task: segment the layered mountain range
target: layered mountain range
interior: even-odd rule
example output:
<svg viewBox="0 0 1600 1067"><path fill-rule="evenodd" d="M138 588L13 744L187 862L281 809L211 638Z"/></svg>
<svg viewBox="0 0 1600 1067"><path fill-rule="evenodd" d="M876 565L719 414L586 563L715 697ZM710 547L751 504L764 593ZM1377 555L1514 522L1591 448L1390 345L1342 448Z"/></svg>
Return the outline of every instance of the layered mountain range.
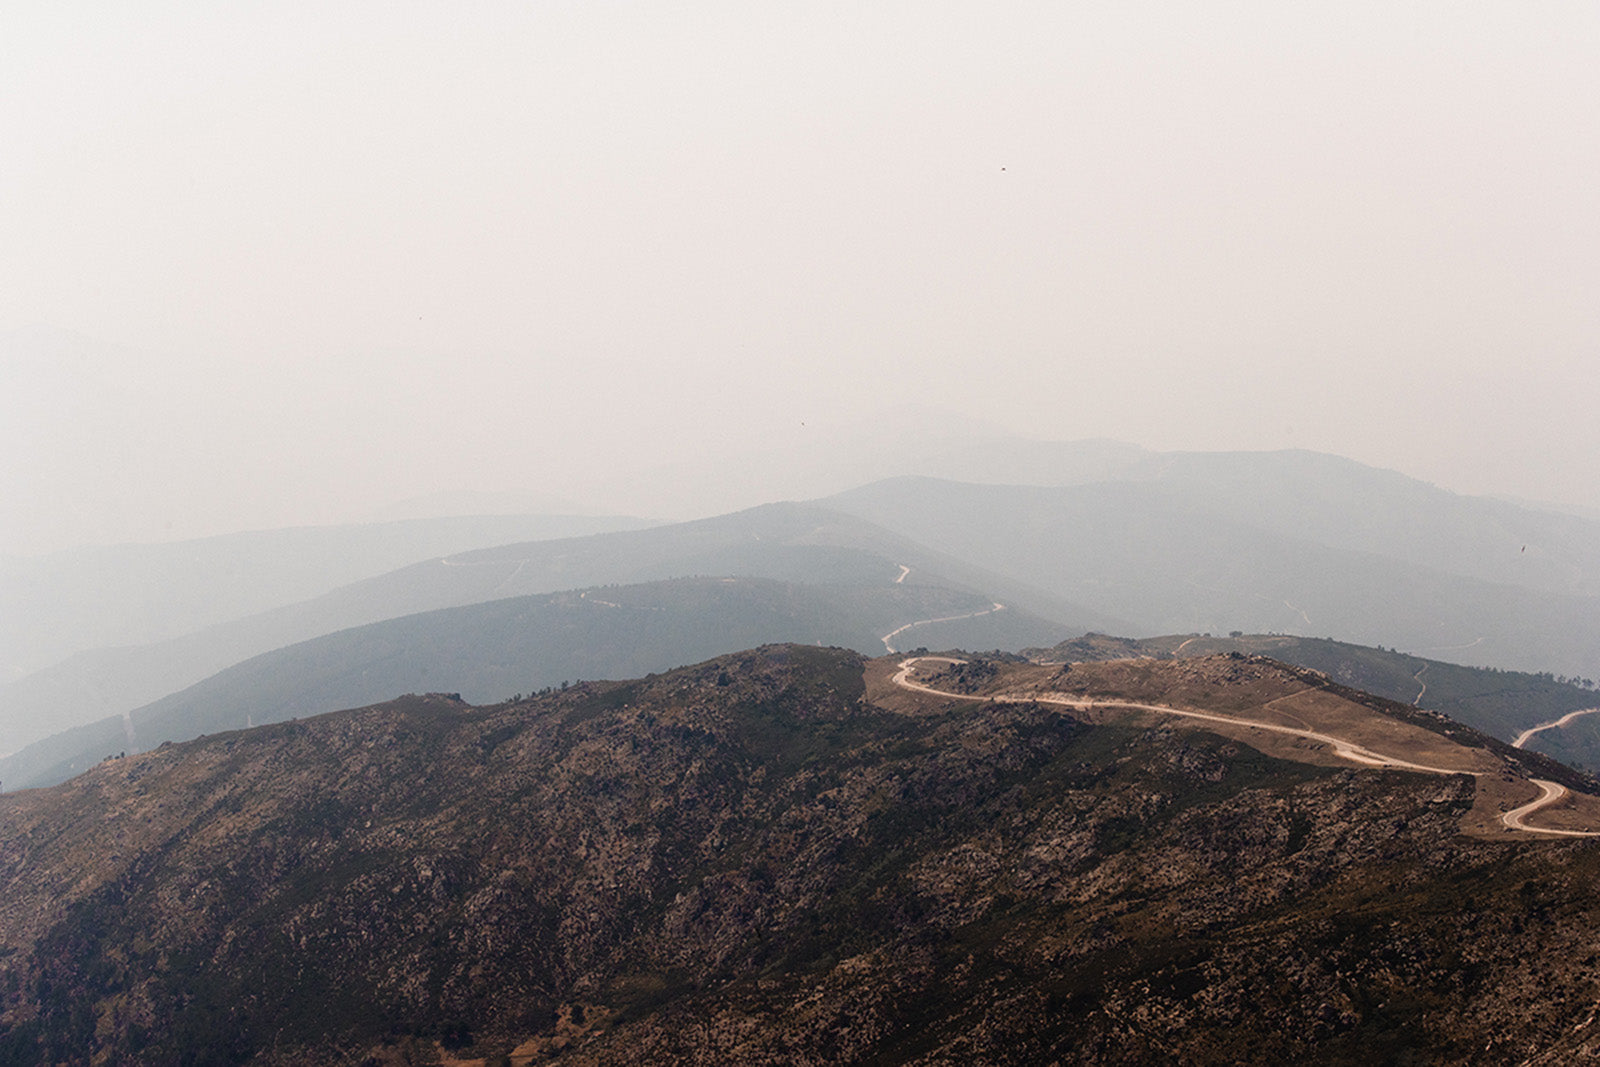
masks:
<svg viewBox="0 0 1600 1067"><path fill-rule="evenodd" d="M40 620L27 648L75 649L72 655L0 688L0 780L11 787L59 780L103 757L209 732L377 701L407 690L441 689L484 701L582 678L626 676L769 641L821 642L873 653L889 647L1041 648L1091 630L1122 635L1232 633L1328 638L1404 653L1380 674L1429 669L1436 682L1452 662L1546 678L1559 697L1528 704L1529 685L1477 676L1449 709L1504 739L1592 704L1584 680L1600 676L1600 524L1496 501L1457 496L1394 473L1315 453L1163 454L1089 443L981 448L961 471L1014 474L1060 485L976 484L923 477L890 479L808 504L774 504L698 521L564 537L578 523L626 525L632 520L553 518L456 520L224 539L35 562L28 583L10 582L6 617ZM1531 741L1593 765L1600 750L1596 721L1581 718ZM492 543L517 522L543 539ZM406 545L422 559L383 571ZM52 580L70 592L44 613ZM83 592L86 573L101 591L99 603ZM603 602L630 605L601 618ZM425 546L460 546L430 557ZM93 648L108 633L120 644Z"/></svg>
<svg viewBox="0 0 1600 1067"><path fill-rule="evenodd" d="M1565 1063L1595 1055L1600 807L1597 668L1600 537L1588 521L1451 495L1394 474L1315 454L1162 456L1096 443L1015 464L1042 485L900 477L808 503L777 503L685 523L527 516L300 531L10 564L3 595L17 635L8 662L37 664L0 695L0 1064L426 1064L1310 1062Z"/></svg>

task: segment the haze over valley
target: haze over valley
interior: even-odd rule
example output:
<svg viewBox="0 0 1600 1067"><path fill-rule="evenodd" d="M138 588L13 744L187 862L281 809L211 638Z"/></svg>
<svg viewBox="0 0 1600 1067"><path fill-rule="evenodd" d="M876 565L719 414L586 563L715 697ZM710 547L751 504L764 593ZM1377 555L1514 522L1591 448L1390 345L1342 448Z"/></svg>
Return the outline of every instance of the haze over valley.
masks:
<svg viewBox="0 0 1600 1067"><path fill-rule="evenodd" d="M1592 4L1482 5L833 4L211 6L157 0L133 7L34 5L4 17L0 72L0 1063L524 1067L536 1064L1572 1063L1600 1052L1600 424L1594 362L1600 339L1600 10Z"/></svg>
<svg viewBox="0 0 1600 1067"><path fill-rule="evenodd" d="M1600 523L1457 495L1393 473L1314 453L1147 454L1098 442L1052 449L1066 486L987 485L926 478L886 479L808 504L777 503L710 519L491 546L439 556L343 585L317 554L302 553L297 581L332 586L307 599L258 612L239 611L238 584L218 583L216 605L190 590L196 617L222 620L177 636L143 642L131 621L126 645L84 649L0 688L0 782L40 784L83 769L110 752L138 751L203 733L376 702L405 692L452 691L479 703L584 678L625 677L759 644L786 641L845 646L870 655L919 646L1015 649L1048 646L1091 630L1128 636L1284 634L1391 650L1415 673L1427 660L1547 676L1582 701L1600 670ZM197 560L194 573L256 574L293 568L271 536L166 546L117 550L132 575L156 574L175 559ZM1491 705L1447 709L1507 740L1544 721L1551 706L1487 680L1471 691ZM138 620L147 584L103 580L102 603L74 619L59 596L55 639L83 645L108 616ZM434 530L415 521L404 527L327 528L293 535L336 547ZM1585 763L1600 746L1600 720L1579 720L1540 740ZM554 532L578 522L628 525L627 519L478 519L477 537L490 540L513 522ZM1431 707L1447 693L1417 678L1416 702ZM1120 456L1112 478L1084 483L1111 455ZM1398 699L1408 683L1389 681L1379 690ZM465 520L443 527L459 537Z"/></svg>

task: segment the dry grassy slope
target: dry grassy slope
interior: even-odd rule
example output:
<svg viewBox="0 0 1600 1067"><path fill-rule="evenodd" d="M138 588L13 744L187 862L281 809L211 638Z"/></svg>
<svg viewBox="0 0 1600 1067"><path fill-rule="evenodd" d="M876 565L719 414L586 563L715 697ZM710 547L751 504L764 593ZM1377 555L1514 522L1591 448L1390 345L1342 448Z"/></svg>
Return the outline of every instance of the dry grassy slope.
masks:
<svg viewBox="0 0 1600 1067"><path fill-rule="evenodd" d="M204 739L112 763L64 786L0 798L0 1063L404 1064L452 1059L472 1063L880 1063L1508 1061L1581 1044L1600 986L1600 849L1588 843L1470 839L1458 831L1474 797L1468 780L1278 760L1210 732L1084 722L1042 705L950 701L900 694L899 714L875 701L885 665L836 650L776 646L629 683L590 685L531 701L477 709L430 697Z"/></svg>
<svg viewBox="0 0 1600 1067"><path fill-rule="evenodd" d="M1275 634L1246 634L1224 637L1190 633L1139 639L1118 638L1092 633L1047 648L1025 649L1022 654L1039 662L1070 662L1150 656L1160 659L1203 656L1234 652L1265 656L1323 673L1349 687L1440 713L1508 742L1526 728L1557 719L1571 711L1594 707L1600 699L1593 687L1551 675L1466 666L1388 649L1332 640ZM1581 718L1566 730L1537 734L1531 746L1568 764L1589 768L1600 767L1600 731Z"/></svg>
<svg viewBox="0 0 1600 1067"><path fill-rule="evenodd" d="M1110 707L1072 712L1085 721L1159 723L1220 733L1277 756L1331 766L1351 766L1326 744L1251 728L1247 723L1268 723L1333 735L1380 753L1422 765L1452 769L1477 775L1477 802L1462 829L1497 837L1511 832L1499 822L1499 815L1541 794L1532 778L1557 781L1575 792L1542 813L1536 825L1565 829L1600 830L1600 783L1537 753L1522 751L1436 713L1423 711L1341 686L1320 673L1258 656L1231 653L1172 660L1145 656L1043 665L984 659L922 672L920 679L933 688L1014 699L1056 695L1104 702L1127 701L1216 713L1241 720L1240 727L1166 717L1156 712ZM1103 639L1085 651L1098 656L1115 651L1115 639ZM873 674L885 686L888 675L880 671Z"/></svg>

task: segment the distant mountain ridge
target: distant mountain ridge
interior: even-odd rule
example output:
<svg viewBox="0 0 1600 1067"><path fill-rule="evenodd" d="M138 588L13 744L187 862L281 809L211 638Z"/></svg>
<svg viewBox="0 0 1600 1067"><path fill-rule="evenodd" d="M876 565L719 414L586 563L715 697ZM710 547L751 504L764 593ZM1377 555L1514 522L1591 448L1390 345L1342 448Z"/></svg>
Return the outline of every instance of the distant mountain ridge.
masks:
<svg viewBox="0 0 1600 1067"><path fill-rule="evenodd" d="M1600 676L1600 597L1589 592L1600 577L1600 524L1565 516L1546 516L1494 501L1458 497L1402 476L1331 457L1290 453L1175 457L1143 478L1067 487L980 485L916 478L891 479L832 497L825 503L1091 609L1122 614L1141 633L1271 631L1401 647L1423 654L1444 650L1471 664Z"/></svg>
<svg viewBox="0 0 1600 1067"><path fill-rule="evenodd" d="M322 594L327 590L428 558L506 542L576 536L649 525L646 520L617 516L543 514L484 514L246 532L188 541L81 548L39 556L0 558L0 660L13 679L47 667L72 654L104 647L146 645Z"/></svg>
<svg viewBox="0 0 1600 1067"><path fill-rule="evenodd" d="M1059 486L979 484L910 477L878 482L815 503L774 503L714 518L587 537L527 540L440 555L305 599L153 644L91 650L0 688L0 751L14 751L67 725L129 712L260 653L340 630L416 613L508 597L693 576L747 576L807 584L882 584L909 567L916 582L944 583L1062 624L1062 634L1088 629L1124 633L1248 631L1323 636L1482 665L1600 677L1600 523L1458 496L1398 474L1315 452L1158 454L1109 442L1025 442L952 436L953 462L966 448L971 470L987 469L1012 456L1017 477L1058 478ZM208 572L202 565L186 580L200 586Z"/></svg>
<svg viewBox="0 0 1600 1067"><path fill-rule="evenodd" d="M1127 628L1118 616L1086 609L938 553L856 517L812 505L782 503L706 520L579 537L523 542L438 557L341 587L314 598L233 621L151 646L97 650L0 689L0 751L12 751L61 729L132 710L260 653L344 629L427 611L525 595L691 576L742 576L827 585L889 585L899 576L901 564L915 569L914 583L944 585L1003 599L1017 608L1073 628Z"/></svg>
<svg viewBox="0 0 1600 1067"><path fill-rule="evenodd" d="M1571 596L1589 597L1600 594L1600 521L1491 498L1456 494L1399 472L1372 467L1338 456L1303 450L1234 453L1182 452L1159 454L1126 480L1149 481L1174 498L1259 528L1345 550L1370 553L1469 578Z"/></svg>
<svg viewBox="0 0 1600 1067"><path fill-rule="evenodd" d="M166 742L377 703L405 692L451 691L474 703L490 703L575 681L623 678L664 670L726 651L765 643L796 642L845 647L870 655L886 652L885 637L895 632L903 648L926 643L992 648L1016 647L1059 634L1061 625L1010 606L997 610L987 597L938 585L884 581L871 585L787 583L758 577L680 579L510 598L404 616L332 633L255 656L144 707L57 733L0 759L0 781L8 790L53 784L90 768L108 755L144 751Z"/></svg>

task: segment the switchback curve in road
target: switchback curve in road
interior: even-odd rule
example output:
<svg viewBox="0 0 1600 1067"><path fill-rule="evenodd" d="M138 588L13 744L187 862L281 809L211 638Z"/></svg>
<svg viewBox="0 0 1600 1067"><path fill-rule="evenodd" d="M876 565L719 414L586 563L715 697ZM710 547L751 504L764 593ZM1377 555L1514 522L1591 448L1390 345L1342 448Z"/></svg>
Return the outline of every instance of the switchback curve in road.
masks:
<svg viewBox="0 0 1600 1067"><path fill-rule="evenodd" d="M1541 789L1541 795L1533 801L1500 815L1500 821L1509 829L1541 834L1562 836L1587 837L1597 836L1595 832L1566 830L1528 826L1524 821L1526 816L1560 800L1568 791L1563 785L1545 780L1531 779L1532 783Z"/></svg>

